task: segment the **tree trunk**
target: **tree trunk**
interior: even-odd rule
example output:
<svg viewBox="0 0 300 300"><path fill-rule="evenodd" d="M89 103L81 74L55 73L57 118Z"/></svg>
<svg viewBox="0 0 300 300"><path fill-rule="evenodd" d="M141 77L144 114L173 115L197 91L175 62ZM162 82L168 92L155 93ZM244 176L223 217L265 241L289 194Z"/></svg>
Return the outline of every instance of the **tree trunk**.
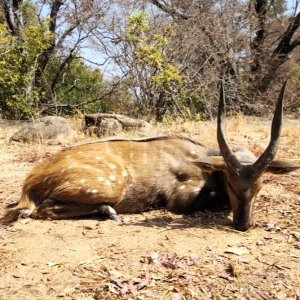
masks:
<svg viewBox="0 0 300 300"><path fill-rule="evenodd" d="M19 38L20 42L23 42L23 39L21 35L21 31L20 29L24 26L22 8L23 0L3 0L3 7L5 19L10 31L13 36L17 36Z"/></svg>
<svg viewBox="0 0 300 300"><path fill-rule="evenodd" d="M48 49L45 50L41 55L38 62L38 66L36 71L35 74L35 85L38 86L42 77L42 75L50 59L53 55L55 53L56 45L55 34L56 36L56 26L57 16L61 6L63 5L64 1L60 0L55 0L51 6L50 15L49 31L53 34L53 38L51 43Z"/></svg>
<svg viewBox="0 0 300 300"><path fill-rule="evenodd" d="M271 54L268 45L266 45L267 30L266 25L268 21L268 15L272 6L269 0L257 0L252 2L252 6L254 10L257 21L257 27L254 39L251 45L252 55L253 59L250 68L251 76L250 80L251 84L250 91L253 95L263 94L268 90L278 73L280 66L286 62L290 57L291 52L300 44L300 39L299 37L292 41L293 37L300 25L300 12L294 17L289 19L289 24L279 40L277 45Z"/></svg>

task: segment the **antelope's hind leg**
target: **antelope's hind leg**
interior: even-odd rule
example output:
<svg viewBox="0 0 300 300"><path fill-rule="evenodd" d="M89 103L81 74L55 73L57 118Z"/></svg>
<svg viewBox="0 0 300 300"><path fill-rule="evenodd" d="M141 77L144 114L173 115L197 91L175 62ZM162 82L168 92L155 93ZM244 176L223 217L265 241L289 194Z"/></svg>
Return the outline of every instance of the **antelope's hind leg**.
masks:
<svg viewBox="0 0 300 300"><path fill-rule="evenodd" d="M64 219L76 217L86 216L96 214L97 212L108 217L113 220L119 222L120 220L115 210L111 206L107 205L87 205L79 204L71 202L63 202L47 199L41 204L37 207L33 211L30 216L35 219Z"/></svg>
<svg viewBox="0 0 300 300"><path fill-rule="evenodd" d="M47 199L42 203L34 209L35 210L31 213L31 217L37 219L64 219L76 217L85 216L91 215L97 213L97 205L87 205L79 204L71 202L64 202L56 201L51 199Z"/></svg>

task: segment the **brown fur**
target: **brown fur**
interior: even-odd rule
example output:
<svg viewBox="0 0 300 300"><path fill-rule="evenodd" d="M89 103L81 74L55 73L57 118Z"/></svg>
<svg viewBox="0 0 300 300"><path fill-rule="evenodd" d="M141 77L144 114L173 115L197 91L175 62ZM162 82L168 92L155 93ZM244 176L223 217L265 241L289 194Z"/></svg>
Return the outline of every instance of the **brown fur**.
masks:
<svg viewBox="0 0 300 300"><path fill-rule="evenodd" d="M191 161L204 155L206 149L201 145L184 138L161 137L135 141L118 140L81 145L62 151L49 160L37 165L27 177L24 183L20 202L15 208L9 209L1 220L2 223L9 223L16 220L23 210L35 211L32 216L36 218L57 218L49 213L45 214L43 210L49 210L49 203L45 206L44 202L49 199L57 202L91 206L108 204L115 208L118 213L137 212L148 210L157 205L163 199L170 199L168 205L171 210L178 210L179 205L184 210L185 206L196 197L196 193L191 199L191 190L203 185L203 179L201 173ZM183 171L187 177L182 181L195 180L182 190L177 190L182 179L178 178Z"/></svg>

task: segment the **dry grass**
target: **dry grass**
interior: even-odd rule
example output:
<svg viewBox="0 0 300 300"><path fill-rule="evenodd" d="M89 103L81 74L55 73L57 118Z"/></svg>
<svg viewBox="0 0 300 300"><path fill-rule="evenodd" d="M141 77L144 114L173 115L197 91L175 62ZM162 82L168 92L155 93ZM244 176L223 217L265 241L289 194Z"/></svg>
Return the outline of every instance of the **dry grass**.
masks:
<svg viewBox="0 0 300 300"><path fill-rule="evenodd" d="M9 142L9 137L23 125L21 124L12 125L8 124L2 126L2 130L0 138L4 141L0 146L6 148L8 151L13 150L16 154L18 160L29 162L38 161L67 146L82 143L100 140L97 136L93 135L88 137L83 134L83 119L78 117L70 118L70 122L77 133L75 142L69 142L58 145L48 146L47 142L41 141L37 143L30 143L26 144L14 143L12 146ZM182 135L196 140L212 148L218 148L216 137L216 121L196 122L173 121L166 124L158 124L145 129L125 132L118 134L118 137L128 139L149 136L172 135ZM270 135L270 130L271 120L262 120L258 118L248 117L240 114L236 116L228 118L226 123L227 127L227 135L231 146L238 146L242 145L247 147L256 154L260 155L264 150L267 145ZM284 125L281 136L280 148L277 157L282 158L297 159L297 152L295 145L299 144L300 138L296 129L299 122L296 120L287 120ZM291 148L286 157L287 152L280 149Z"/></svg>

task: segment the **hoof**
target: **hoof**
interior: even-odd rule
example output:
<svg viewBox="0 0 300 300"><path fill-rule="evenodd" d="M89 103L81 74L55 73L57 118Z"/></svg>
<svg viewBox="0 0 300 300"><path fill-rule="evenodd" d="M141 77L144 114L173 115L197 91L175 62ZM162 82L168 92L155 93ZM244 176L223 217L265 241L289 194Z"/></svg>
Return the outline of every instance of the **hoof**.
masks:
<svg viewBox="0 0 300 300"><path fill-rule="evenodd" d="M119 223L120 221L121 223L121 219L117 216L119 215L111 215L110 218L112 220Z"/></svg>

